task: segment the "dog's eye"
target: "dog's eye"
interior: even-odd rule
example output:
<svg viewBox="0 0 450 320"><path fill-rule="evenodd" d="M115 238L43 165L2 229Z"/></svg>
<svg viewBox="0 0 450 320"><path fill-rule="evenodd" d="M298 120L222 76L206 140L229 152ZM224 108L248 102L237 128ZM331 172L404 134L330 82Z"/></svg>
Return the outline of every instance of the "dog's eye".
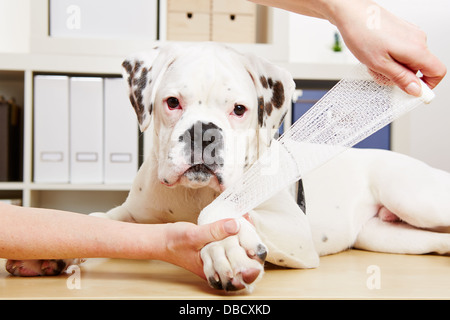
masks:
<svg viewBox="0 0 450 320"><path fill-rule="evenodd" d="M245 106L241 105L236 105L233 111L234 115L239 116L239 117L243 116L247 109Z"/></svg>
<svg viewBox="0 0 450 320"><path fill-rule="evenodd" d="M178 99L174 97L169 97L167 100L167 104L170 109L176 109L180 107L180 104Z"/></svg>

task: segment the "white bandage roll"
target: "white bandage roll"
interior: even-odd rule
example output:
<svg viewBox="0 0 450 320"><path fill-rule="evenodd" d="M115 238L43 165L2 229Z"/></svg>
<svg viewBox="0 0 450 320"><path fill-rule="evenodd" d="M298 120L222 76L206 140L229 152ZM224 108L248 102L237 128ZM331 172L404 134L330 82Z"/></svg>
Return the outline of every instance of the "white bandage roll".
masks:
<svg viewBox="0 0 450 320"><path fill-rule="evenodd" d="M381 75L376 74L368 70L366 66L361 64L354 68L348 76L340 81L320 100L306 113L289 128L279 139L272 142L271 146L245 173L241 179L227 189L200 214L199 224L212 212L226 208L226 216L235 217L240 216L250 211L269 198L303 177L311 171L385 126L422 103L429 103L434 97L434 93L422 82L422 97L415 97L407 94Z"/></svg>

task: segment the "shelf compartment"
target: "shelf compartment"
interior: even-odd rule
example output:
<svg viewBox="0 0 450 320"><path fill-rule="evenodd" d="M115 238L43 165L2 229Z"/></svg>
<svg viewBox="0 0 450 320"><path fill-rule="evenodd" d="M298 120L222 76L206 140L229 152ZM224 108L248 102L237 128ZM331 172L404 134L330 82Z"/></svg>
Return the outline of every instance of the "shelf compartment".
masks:
<svg viewBox="0 0 450 320"><path fill-rule="evenodd" d="M34 190L30 191L31 198L30 206L42 208L62 210L86 214L94 212L106 212L113 208L122 204L128 196L128 191L96 190L52 190Z"/></svg>
<svg viewBox="0 0 450 320"><path fill-rule="evenodd" d="M22 200L23 194L21 190L17 189L8 189L10 190L2 189L0 188L0 201L3 201L12 204L20 205L22 204ZM0 187L2 187L3 184L0 184Z"/></svg>
<svg viewBox="0 0 450 320"><path fill-rule="evenodd" d="M0 71L0 182L19 182L23 180L23 140L24 86L24 72L16 71Z"/></svg>

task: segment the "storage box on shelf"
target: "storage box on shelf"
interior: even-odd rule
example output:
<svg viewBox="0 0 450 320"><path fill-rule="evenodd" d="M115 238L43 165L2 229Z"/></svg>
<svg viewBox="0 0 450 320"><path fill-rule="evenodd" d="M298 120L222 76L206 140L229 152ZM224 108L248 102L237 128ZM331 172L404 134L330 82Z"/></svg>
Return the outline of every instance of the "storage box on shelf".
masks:
<svg viewBox="0 0 450 320"><path fill-rule="evenodd" d="M210 40L210 29L211 17L210 13L211 9L211 0L167 0L167 40L178 41L206 41Z"/></svg>
<svg viewBox="0 0 450 320"><path fill-rule="evenodd" d="M247 1L233 0L212 0L212 13L211 40L221 42L256 43L257 25L257 14L256 5Z"/></svg>
<svg viewBox="0 0 450 320"><path fill-rule="evenodd" d="M256 26L257 22L257 16L256 5L252 3L243 1L231 0L168 0L167 7L167 40L180 41L210 41L238 43L255 43L257 30Z"/></svg>

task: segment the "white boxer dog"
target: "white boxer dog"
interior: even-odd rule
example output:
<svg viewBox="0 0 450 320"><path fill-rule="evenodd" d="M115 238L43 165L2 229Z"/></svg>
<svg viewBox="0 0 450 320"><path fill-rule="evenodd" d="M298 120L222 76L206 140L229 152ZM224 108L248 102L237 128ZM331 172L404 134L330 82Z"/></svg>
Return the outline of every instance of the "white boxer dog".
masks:
<svg viewBox="0 0 450 320"><path fill-rule="evenodd" d="M291 103L291 98L295 86L291 75L286 71L258 57L239 53L223 45L206 43L194 45L165 45L145 55L138 55L125 61L123 65L131 103L136 113L142 131L147 130L149 144L148 156L138 172L128 197L122 205L107 212L93 215L124 221L140 223L161 223L181 221L208 223L228 217L226 209L206 214L202 210L239 177L269 146ZM320 256L336 253L353 247L368 250L393 253L412 254L437 253L447 255L450 251L450 233L437 232L434 228L450 226L450 174L430 167L420 161L390 151L350 149L303 178L298 191L304 196L300 206L288 190L282 191L249 213L251 223L244 218L240 219L241 228L239 234L205 246L201 252L206 277L213 288L229 291L250 290L263 273L263 264L265 260L277 265L293 268L313 268L318 266ZM9 272L21 275L20 268L31 268L35 261L8 262ZM53 270L36 271L42 274L59 273L69 261L55 261Z"/></svg>

